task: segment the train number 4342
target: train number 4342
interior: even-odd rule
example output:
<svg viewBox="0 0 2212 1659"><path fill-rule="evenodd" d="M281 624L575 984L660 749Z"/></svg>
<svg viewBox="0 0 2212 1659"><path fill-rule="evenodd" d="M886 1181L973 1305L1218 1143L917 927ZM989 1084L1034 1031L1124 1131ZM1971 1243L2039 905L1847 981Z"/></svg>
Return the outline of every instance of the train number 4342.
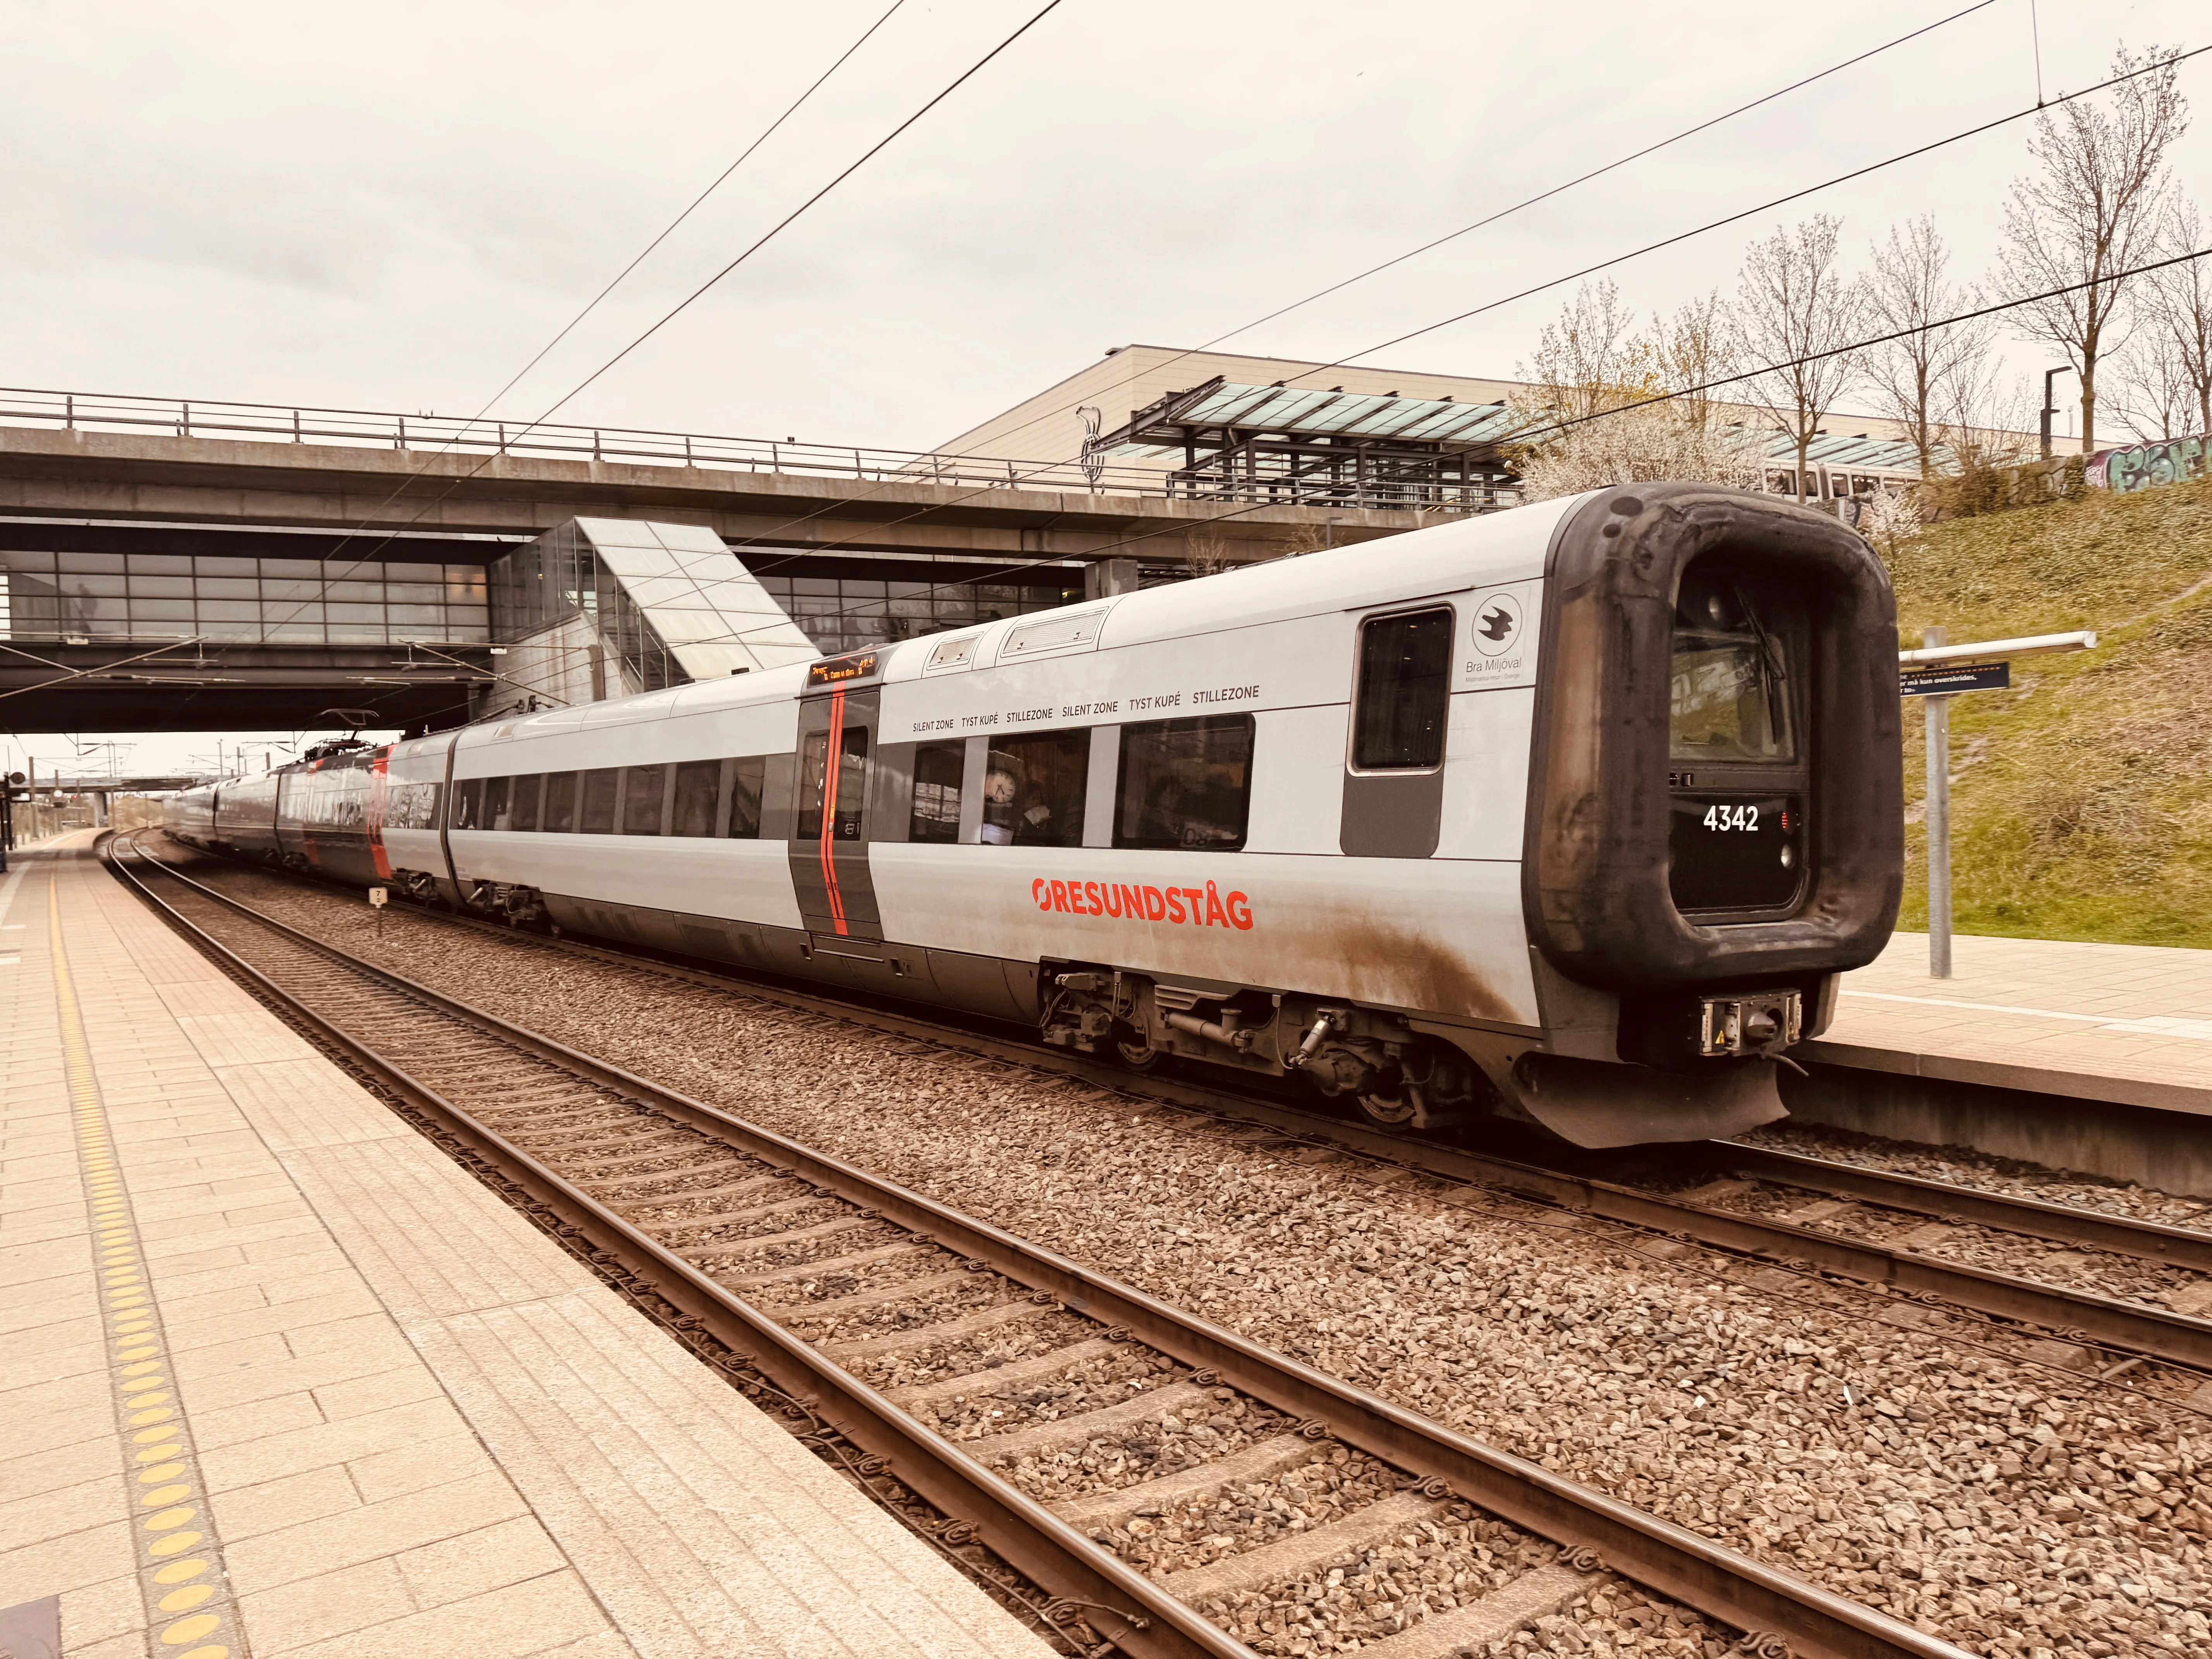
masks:
<svg viewBox="0 0 2212 1659"><path fill-rule="evenodd" d="M1726 831L1756 831L1759 826L1759 807L1751 805L1725 805L1717 804L1708 807L1703 819L1703 827L1710 830Z"/></svg>

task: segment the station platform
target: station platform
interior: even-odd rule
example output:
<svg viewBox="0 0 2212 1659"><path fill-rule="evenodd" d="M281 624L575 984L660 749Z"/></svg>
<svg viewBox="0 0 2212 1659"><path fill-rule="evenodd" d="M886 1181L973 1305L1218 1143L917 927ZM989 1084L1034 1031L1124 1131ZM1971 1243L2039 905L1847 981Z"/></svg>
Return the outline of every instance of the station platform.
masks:
<svg viewBox="0 0 2212 1659"><path fill-rule="evenodd" d="M1955 935L1952 978L1936 981L1929 973L1926 935L1899 933L1875 962L1844 977L1835 1021L1806 1052L1819 1060L2212 1115L2212 951Z"/></svg>
<svg viewBox="0 0 2212 1659"><path fill-rule="evenodd" d="M19 1658L409 1657L1040 1659L1048 1647L214 969L98 866L87 831L18 856L0 891L0 1648Z"/></svg>
<svg viewBox="0 0 2212 1659"><path fill-rule="evenodd" d="M1796 1051L1812 1075L1782 1079L1782 1097L1794 1120L1933 1146L1956 1146L2182 1195L2212 1198L2212 951L1957 935L1950 979L1929 976L1925 934L1897 933L1876 961L1844 976L1830 1029Z"/></svg>

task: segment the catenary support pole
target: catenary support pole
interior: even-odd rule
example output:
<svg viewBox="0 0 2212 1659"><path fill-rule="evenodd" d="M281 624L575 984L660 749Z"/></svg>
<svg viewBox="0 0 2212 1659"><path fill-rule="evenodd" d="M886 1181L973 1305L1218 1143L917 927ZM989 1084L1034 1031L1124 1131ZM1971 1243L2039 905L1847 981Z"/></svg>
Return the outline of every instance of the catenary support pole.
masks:
<svg viewBox="0 0 2212 1659"><path fill-rule="evenodd" d="M1952 899L1949 788L1948 695L1933 695L1923 697L1926 757L1926 783L1924 809L1928 872L1928 928L1930 976L1940 980L1952 977ZM1945 644L1946 629L1934 624L1923 629L1923 648Z"/></svg>

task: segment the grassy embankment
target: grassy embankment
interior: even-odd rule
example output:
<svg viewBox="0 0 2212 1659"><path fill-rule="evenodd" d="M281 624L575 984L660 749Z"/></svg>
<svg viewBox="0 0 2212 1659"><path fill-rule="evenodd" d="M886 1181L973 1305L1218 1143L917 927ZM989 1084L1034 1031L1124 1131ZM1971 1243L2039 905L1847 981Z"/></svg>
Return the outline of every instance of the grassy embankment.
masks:
<svg viewBox="0 0 2212 1659"><path fill-rule="evenodd" d="M1960 696L1952 703L1954 925L1965 933L2212 947L2212 480L1945 522L1884 551L1898 588L1902 638L1917 645L1923 625L1942 623L1954 642L2096 628L2100 645L2093 652L2015 659L2012 690ZM1925 762L1917 699L1906 705L1905 759L1910 855L1902 927L1925 927L1925 866L1920 817Z"/></svg>

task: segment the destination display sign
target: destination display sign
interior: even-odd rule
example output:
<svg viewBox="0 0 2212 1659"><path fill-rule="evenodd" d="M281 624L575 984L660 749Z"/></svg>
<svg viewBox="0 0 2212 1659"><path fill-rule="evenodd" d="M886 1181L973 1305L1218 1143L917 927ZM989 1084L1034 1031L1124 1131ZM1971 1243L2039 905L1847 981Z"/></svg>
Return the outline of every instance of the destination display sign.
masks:
<svg viewBox="0 0 2212 1659"><path fill-rule="evenodd" d="M880 651L872 650L816 661L808 665L807 687L836 686L874 678L878 672L881 657Z"/></svg>
<svg viewBox="0 0 2212 1659"><path fill-rule="evenodd" d="M1905 696L1939 695L2009 688L2009 661L1979 664L1943 664L1903 669L1900 673L1900 691Z"/></svg>

